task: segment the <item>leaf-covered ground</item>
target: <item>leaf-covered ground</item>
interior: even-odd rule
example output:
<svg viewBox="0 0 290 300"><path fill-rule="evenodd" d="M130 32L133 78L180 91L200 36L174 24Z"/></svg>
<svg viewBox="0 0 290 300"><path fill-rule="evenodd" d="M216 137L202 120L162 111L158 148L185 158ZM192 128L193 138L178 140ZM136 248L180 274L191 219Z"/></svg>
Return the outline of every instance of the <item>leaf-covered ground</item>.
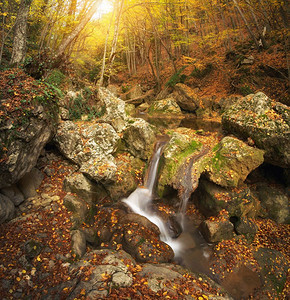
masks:
<svg viewBox="0 0 290 300"><path fill-rule="evenodd" d="M50 289L62 283L78 281L89 281L91 274L91 269L82 268L81 272L68 273L68 262L77 261L76 257L71 253L70 214L63 205L63 200L65 193L62 189L62 184L65 177L71 171L71 167L66 162L57 159L50 162L50 167L54 174L51 178L46 176L37 192L42 199L48 196L49 202L45 204L40 202L33 203L27 200L26 207L19 217L8 223L0 224L0 295L2 299L31 298L39 299L48 293ZM225 277L232 272L232 267L241 261L256 265L253 253L261 247L265 247L279 250L289 258L289 225L278 225L268 220L256 220L259 230L253 243L249 245L241 239L220 242L214 248L214 255L223 262L212 267L211 271ZM155 293L148 288L148 281L137 274L143 269L143 264L132 265L128 264L128 269L133 275L133 283L131 287L125 288L114 288L109 285L110 278L104 275L104 285L109 290L109 296L105 299L186 299L207 299L210 294L217 296L218 292L211 284L201 277L192 275L192 273L184 274L182 280L167 282L169 289L163 289ZM42 247L37 255L29 261L25 257L24 244L31 240L38 242ZM57 299L66 299L74 287L69 284L65 288L55 291ZM281 298L276 298L274 292L269 292L265 295L267 299L286 299L289 291L289 277ZM91 264L96 265L102 264L103 256L94 255ZM82 289L77 299L86 299L86 291ZM170 208L162 206L163 210L169 212ZM190 211L195 212L191 205ZM89 247L88 251L93 251Z"/></svg>

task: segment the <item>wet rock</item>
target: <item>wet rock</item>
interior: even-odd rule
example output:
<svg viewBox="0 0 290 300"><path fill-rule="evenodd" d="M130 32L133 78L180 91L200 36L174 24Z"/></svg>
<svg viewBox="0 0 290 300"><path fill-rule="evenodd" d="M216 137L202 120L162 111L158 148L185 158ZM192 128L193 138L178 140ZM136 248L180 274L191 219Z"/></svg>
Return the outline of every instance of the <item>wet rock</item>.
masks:
<svg viewBox="0 0 290 300"><path fill-rule="evenodd" d="M43 173L39 170L35 168L33 168L30 172L26 174L19 180L18 185L19 189L21 190L25 197L26 198L28 198L36 196L37 194L36 190L37 190L41 183L44 177Z"/></svg>
<svg viewBox="0 0 290 300"><path fill-rule="evenodd" d="M114 158L112 155L117 149L120 138L113 128L113 127L108 124L102 123L78 125L70 121L65 122L61 122L59 126L55 137L55 141L59 149L66 157L74 162L81 167L80 171L96 181L112 181L116 171L116 167Z"/></svg>
<svg viewBox="0 0 290 300"><path fill-rule="evenodd" d="M102 118L103 121L110 123L117 132L121 132L125 129L127 122L128 118L127 116L125 102L115 96L105 88L100 88L98 94L100 101L101 105L105 110L105 114Z"/></svg>
<svg viewBox="0 0 290 300"><path fill-rule="evenodd" d="M238 189L227 188L223 188L213 183L204 179L200 181L198 192L198 196L197 205L201 212L207 217L212 216L216 216L224 209L228 212L230 217L236 217L238 218L247 216L248 217L257 217L260 212L260 203L258 199L254 196L250 189L246 186L241 187Z"/></svg>
<svg viewBox="0 0 290 300"><path fill-rule="evenodd" d="M147 159L150 155L153 150L153 146L155 141L155 134L153 128L155 128L143 119L136 119L133 123L128 125L128 126L124 133L124 139L129 152L136 157L143 159Z"/></svg>
<svg viewBox="0 0 290 300"><path fill-rule="evenodd" d="M209 163L207 169L207 177L213 182L222 186L227 187L236 187L245 180L249 173L263 163L264 160L263 157L264 152L262 150L255 148L249 146L243 142L235 138L231 137L225 137L215 148L216 150L213 157Z"/></svg>
<svg viewBox="0 0 290 300"><path fill-rule="evenodd" d="M221 218L217 219L209 219L202 222L200 226L200 230L206 240L211 243L219 242L219 241L232 239L234 236L234 227L232 223L226 218Z"/></svg>
<svg viewBox="0 0 290 300"><path fill-rule="evenodd" d="M265 208L268 217L278 223L285 223L289 225L290 221L289 196L280 188L274 186L270 186L267 184L259 183L253 191L260 201L263 208Z"/></svg>
<svg viewBox="0 0 290 300"><path fill-rule="evenodd" d="M0 224L4 223L6 221L12 220L15 214L15 207L12 201L6 196L2 194L0 194Z"/></svg>
<svg viewBox="0 0 290 300"><path fill-rule="evenodd" d="M89 204L91 204L102 198L106 196L106 191L99 185L98 185L90 180L85 176L81 173L73 173L73 174L69 176L64 179L63 187L66 192L74 193L84 200Z"/></svg>
<svg viewBox="0 0 290 300"><path fill-rule="evenodd" d="M75 230L71 232L72 236L72 250L79 258L83 256L85 254L86 250L86 238L84 233L79 230Z"/></svg>
<svg viewBox="0 0 290 300"><path fill-rule="evenodd" d="M25 199L23 194L22 193L16 185L12 185L12 186L1 189L1 194L5 195L6 196L13 202L15 206L19 206Z"/></svg>
<svg viewBox="0 0 290 300"><path fill-rule="evenodd" d="M250 137L258 148L265 150L265 161L271 164L279 166L283 168L290 166L290 136L289 132L290 122L290 116L289 107L278 102L272 102L264 93L261 92L249 95L243 98L226 110L222 117L222 124L225 131L235 134L236 136L245 140Z"/></svg>
<svg viewBox="0 0 290 300"><path fill-rule="evenodd" d="M196 110L199 106L199 100L197 95L196 92L189 87L184 84L180 83L177 83L175 86L175 90L177 91L176 100L178 105L184 110L192 112L196 111Z"/></svg>

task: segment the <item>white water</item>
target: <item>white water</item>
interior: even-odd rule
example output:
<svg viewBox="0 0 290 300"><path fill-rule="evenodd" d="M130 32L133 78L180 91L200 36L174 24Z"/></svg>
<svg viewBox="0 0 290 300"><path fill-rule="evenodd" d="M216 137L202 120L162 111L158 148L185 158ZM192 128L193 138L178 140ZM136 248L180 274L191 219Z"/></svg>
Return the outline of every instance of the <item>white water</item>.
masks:
<svg viewBox="0 0 290 300"><path fill-rule="evenodd" d="M161 156L162 150L165 145L163 142L157 149L155 153L152 158L149 168L148 172L147 181L145 184L145 188L138 188L126 199L121 200L125 203L131 208L133 212L143 216L159 227L160 233L160 239L171 247L176 255L180 253L182 249L181 243L176 239L172 239L164 222L159 216L155 214L151 208L152 206L153 191L155 183L157 176L158 164Z"/></svg>

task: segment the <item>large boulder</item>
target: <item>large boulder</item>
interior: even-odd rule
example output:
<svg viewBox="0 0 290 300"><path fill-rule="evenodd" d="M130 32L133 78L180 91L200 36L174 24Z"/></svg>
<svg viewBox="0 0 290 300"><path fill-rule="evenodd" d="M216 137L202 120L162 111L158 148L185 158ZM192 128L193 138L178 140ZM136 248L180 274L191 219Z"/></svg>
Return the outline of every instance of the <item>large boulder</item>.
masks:
<svg viewBox="0 0 290 300"><path fill-rule="evenodd" d="M116 169L115 160L112 155L117 149L120 138L119 136L111 125L105 123L83 124L74 123L70 121L61 122L58 128L54 139L58 147L63 154L65 156L80 166L80 171L96 181L112 181L115 175Z"/></svg>
<svg viewBox="0 0 290 300"><path fill-rule="evenodd" d="M153 146L155 141L154 127L144 120L142 119L135 119L134 123L130 123L124 133L124 138L127 148L130 153L136 157L143 159L148 159L153 150Z"/></svg>
<svg viewBox="0 0 290 300"><path fill-rule="evenodd" d="M182 113L180 108L176 102L173 98L167 98L165 99L164 99L152 102L148 110L149 115L150 114L158 113L163 114L170 114L179 115Z"/></svg>
<svg viewBox="0 0 290 300"><path fill-rule="evenodd" d="M207 175L210 180L222 186L227 187L236 187L245 180L249 173L263 163L264 159L263 158L264 151L253 147L249 146L243 142L235 138L231 137L225 137L219 144L215 146L214 150L214 154L207 168Z"/></svg>
<svg viewBox="0 0 290 300"><path fill-rule="evenodd" d="M265 150L265 161L272 164L283 167L290 167L290 133L289 129L290 123L290 112L289 107L280 103L271 101L264 93L260 92L258 93L249 95L241 99L225 111L222 118L222 124L224 129L228 132L232 133L241 138L246 139L251 138L257 147Z"/></svg>
<svg viewBox="0 0 290 300"><path fill-rule="evenodd" d="M19 206L25 199L23 194L19 189L16 184L12 185L12 186L1 189L0 193L6 196L13 202L15 206Z"/></svg>
<svg viewBox="0 0 290 300"><path fill-rule="evenodd" d="M128 117L127 116L126 110L126 106L124 101L118 98L108 90L104 88L100 88L98 94L101 104L102 107L104 107L105 113L102 119L106 122L110 123L117 132L120 132L124 130L126 126Z"/></svg>
<svg viewBox="0 0 290 300"><path fill-rule="evenodd" d="M166 146L163 153L162 166L160 172L160 177L158 183L158 193L160 197L166 194L167 187L172 187L175 189L183 192L188 191L189 195L195 190L198 184L198 180L201 174L204 170L208 159L206 155L208 152L199 140L194 136L181 132L172 132L170 140Z"/></svg>
<svg viewBox="0 0 290 300"><path fill-rule="evenodd" d="M19 69L11 69L0 73L1 80L0 123L0 188L12 185L20 179L34 167L45 144L48 142L52 135L53 126L56 120L57 110L56 95L45 85L37 82Z"/></svg>
<svg viewBox="0 0 290 300"><path fill-rule="evenodd" d="M176 95L176 100L178 105L184 110L192 112L196 111L199 106L199 100L197 95L194 90L184 84L180 83L179 83L175 85Z"/></svg>

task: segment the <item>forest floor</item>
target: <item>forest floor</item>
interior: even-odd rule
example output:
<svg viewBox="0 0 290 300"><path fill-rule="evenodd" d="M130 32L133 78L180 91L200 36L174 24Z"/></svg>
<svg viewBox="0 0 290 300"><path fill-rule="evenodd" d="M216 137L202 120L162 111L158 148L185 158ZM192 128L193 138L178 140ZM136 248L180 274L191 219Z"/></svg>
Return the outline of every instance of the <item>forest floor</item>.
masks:
<svg viewBox="0 0 290 300"><path fill-rule="evenodd" d="M178 70L185 68L180 74L181 76L185 75L183 79L185 84L196 90L198 97L210 97L214 96L217 102L222 98L234 95L240 95L244 96L251 93L255 93L259 91L263 92L273 100L281 102L290 106L289 87L289 82L287 74L287 64L283 45L279 44L272 45L269 49L259 51L246 44L244 45L235 45L231 51L229 51L222 47L208 48L195 45L191 51L195 57L184 56L179 60L175 62ZM138 83L151 89L154 84L154 79L149 64L143 66L139 66L136 74L130 77L127 72L121 72L116 76L117 82L122 82L122 86L127 87L131 87ZM160 77L162 84L161 88L165 88L166 84L171 80L174 73L173 65L169 60L160 67ZM253 64L242 64L242 61L251 56L253 57Z"/></svg>
<svg viewBox="0 0 290 300"><path fill-rule="evenodd" d="M51 161L49 165L50 170L54 173L52 177L46 176L37 192L39 196L49 195L54 201L44 208L28 201L26 210L22 211L17 218L8 223L0 224L0 279L3 285L0 289L1 299L32 298L40 299L49 293L49 289L74 279L81 280L89 280L91 274L83 269L82 278L77 278L77 273L75 275L69 274L65 263L65 259L71 263L78 260L71 252L71 240L70 229L72 225L69 213L63 204L63 199L66 194L63 190L63 180L71 171L71 167L67 162L61 159ZM194 278L189 274L185 274L182 283L173 285L178 297L172 295L163 289L156 293L149 289L146 281L137 274L143 268L141 263L134 267L130 267L133 277L133 283L131 287L125 288L110 288L106 299L185 299L188 295L195 299L209 299L201 291L211 291L210 285L200 277ZM254 242L255 247L265 247L278 250L287 255L289 250L289 238L287 225L278 225L267 219L256 221L259 229ZM228 256L223 265L212 271L218 273L223 277L232 272L232 268L239 261L251 263L253 247L237 240L219 242L215 247L219 250L223 249ZM24 246L26 242L31 240L38 241L48 251L42 251L28 262L23 259L25 253ZM66 287L56 292L58 299L66 299L71 291ZM290 289L289 277L284 289L279 299L286 299ZM272 293L267 292L262 299L276 299ZM86 299L86 291L82 289L77 299ZM94 258L94 264L102 264L102 256ZM196 290L196 285L200 286L201 290ZM193 209L191 204L188 213ZM93 251L89 247L88 252ZM104 277L104 281L109 279Z"/></svg>

